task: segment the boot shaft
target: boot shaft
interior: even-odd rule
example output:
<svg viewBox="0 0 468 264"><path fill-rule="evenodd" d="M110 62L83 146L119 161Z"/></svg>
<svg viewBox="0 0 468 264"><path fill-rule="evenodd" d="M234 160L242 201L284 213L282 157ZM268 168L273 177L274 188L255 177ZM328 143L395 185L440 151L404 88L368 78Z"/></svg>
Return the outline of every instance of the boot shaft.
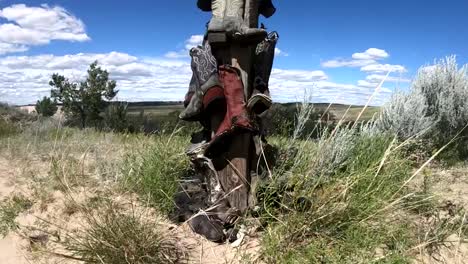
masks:
<svg viewBox="0 0 468 264"><path fill-rule="evenodd" d="M209 31L218 31L235 32L239 32L243 22L244 10L245 5L244 0L212 0L212 18L209 24Z"/></svg>
<svg viewBox="0 0 468 264"><path fill-rule="evenodd" d="M238 70L229 66L221 66L219 73L220 80L224 88L224 93L226 100L226 115L216 134L215 138L228 134L233 131L234 128L241 128L250 130L254 130L250 118L246 109L246 103L244 97L244 88Z"/></svg>
<svg viewBox="0 0 468 264"><path fill-rule="evenodd" d="M213 32L221 32L225 31L224 26L224 17L227 3L226 1L228 0L212 0L211 4L212 10L212 17L208 25L208 31Z"/></svg>
<svg viewBox="0 0 468 264"><path fill-rule="evenodd" d="M193 73L192 78L186 100L186 108L178 117L187 121L196 120L199 118L202 110L204 96L211 87L219 87L220 85L218 78L218 68L216 60L212 54L211 47L207 41L201 46L195 47L190 50L190 56L192 57L191 66Z"/></svg>
<svg viewBox="0 0 468 264"><path fill-rule="evenodd" d="M244 16L245 0L224 0L228 3L227 4L225 12L225 17L229 17L236 18L239 20L242 20Z"/></svg>
<svg viewBox="0 0 468 264"><path fill-rule="evenodd" d="M213 17L221 18L222 19L224 17L227 4L227 1L229 0L212 0L212 4L211 5L212 9L212 13Z"/></svg>
<svg viewBox="0 0 468 264"><path fill-rule="evenodd" d="M244 22L245 0L213 0L212 3L213 15L208 26L208 32L226 32L237 40L249 40L253 42L259 42L266 37L266 33L263 29L251 28Z"/></svg>
<svg viewBox="0 0 468 264"><path fill-rule="evenodd" d="M255 53L254 64L255 79L254 82L254 89L260 90L262 93L264 90L268 90L268 84L272 69L274 58L276 45L279 38L278 32L271 32L265 40L257 46Z"/></svg>
<svg viewBox="0 0 468 264"><path fill-rule="evenodd" d="M213 17L222 18L230 17L233 18L237 18L238 20L242 20L244 16L245 0L212 0L212 13Z"/></svg>

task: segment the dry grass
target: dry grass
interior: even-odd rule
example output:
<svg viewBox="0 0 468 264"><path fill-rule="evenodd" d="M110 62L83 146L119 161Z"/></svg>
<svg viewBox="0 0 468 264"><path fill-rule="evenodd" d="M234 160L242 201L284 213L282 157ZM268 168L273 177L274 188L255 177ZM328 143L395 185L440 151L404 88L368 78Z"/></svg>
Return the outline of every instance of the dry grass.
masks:
<svg viewBox="0 0 468 264"><path fill-rule="evenodd" d="M20 211L12 206L3 208L6 232L17 226L19 227L18 234L28 240L38 233L48 237L45 247L35 247L30 256L33 262L47 261L47 256L52 256L57 262L61 258L84 261L88 263L178 263L183 259L182 248L171 240L166 230L167 226L162 226L163 219L148 206L142 206L131 194L127 194L122 184L130 172L125 169L130 153L140 153L144 149L151 148L156 152L158 142L155 137L98 132L93 130L78 130L64 127L58 122L51 120L42 120L29 126L27 130L0 139L0 155L13 164L21 164L20 177L14 180L19 184L25 185L32 206L31 215L16 223L15 219Z"/></svg>
<svg viewBox="0 0 468 264"><path fill-rule="evenodd" d="M313 111L312 104L302 104L295 130L290 138L277 137L270 140L281 150L275 167L269 168L268 179L261 183L256 191L260 207L254 214L263 227L260 261L270 263L409 263L418 255L436 256L455 234L460 244L466 236L466 216L463 208L445 207L434 198L429 188L414 188L413 183L450 144L456 141L459 135L455 135L450 142L418 164L408 157L408 146L412 146L414 137L401 141L393 134L379 133L373 125L356 122L352 128L344 125L352 110L346 109L334 130L321 131L317 124L312 133L320 132L321 137L315 140L301 132ZM175 240L168 238L167 226L162 225L164 214L174 209L172 198L179 184L178 179L185 174L188 167L187 160L183 153L189 139L176 134L149 136L97 132L91 129L81 131L65 127L58 121L42 120L29 125L28 129L16 130L0 138L0 154L16 164L22 164L22 180L29 182L29 193L33 211L39 212L39 221L24 226L46 233L50 239L46 247L38 251L70 260L78 260L91 263L173 263L183 261L186 253ZM14 206L7 206L15 210L4 210L9 228L16 225L16 219L20 211ZM356 112L356 121L363 117L367 107Z"/></svg>
<svg viewBox="0 0 468 264"><path fill-rule="evenodd" d="M441 219L428 221L441 211L429 193L420 193L407 187L452 141L437 151L418 167L405 157L404 147L412 144L412 139L400 143L394 136L373 132L370 125L356 126L349 128L339 126L330 132L325 131L319 140L279 140L275 142L289 156L272 170L272 181L264 183L258 192L262 206L261 215L266 228L263 240L263 260L268 263L406 263L422 252L435 257L451 235L465 236L466 223L463 209Z"/></svg>
<svg viewBox="0 0 468 264"><path fill-rule="evenodd" d="M184 257L182 252L175 239L171 239L168 233L164 233L167 226L162 225L163 220L148 208L134 203L120 203L106 199L90 207L86 204L74 204L77 210L73 216L81 218L81 222L77 228L73 228L58 226L57 221L43 220L48 228L47 233L54 234L50 230L57 230L61 234L60 239L52 239L49 246L60 250L51 251L47 250L45 252L68 259L77 260L87 263L107 263L111 264L126 263L144 264L148 263L179 263Z"/></svg>

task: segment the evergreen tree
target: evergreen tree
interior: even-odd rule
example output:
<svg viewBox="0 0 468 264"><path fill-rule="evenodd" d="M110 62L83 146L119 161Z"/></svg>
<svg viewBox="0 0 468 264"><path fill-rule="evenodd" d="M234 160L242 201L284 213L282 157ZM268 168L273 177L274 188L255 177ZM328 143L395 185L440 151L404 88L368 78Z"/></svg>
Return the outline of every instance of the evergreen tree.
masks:
<svg viewBox="0 0 468 264"><path fill-rule="evenodd" d="M52 79L49 83L53 88L51 92L51 96L63 105L62 110L68 118L79 121L82 128L84 128L88 125L95 126L99 126L103 118L100 113L104 111L108 103L107 101L111 100L117 95L116 82L112 80L109 80L109 74L107 71L100 68L97 61L94 61L90 66L88 70L88 76L85 81L79 83L73 83L64 77L58 74L53 74Z"/></svg>
<svg viewBox="0 0 468 264"><path fill-rule="evenodd" d="M55 102L49 97L44 96L42 100L38 100L35 106L35 110L37 113L38 114L44 117L50 117L54 115L57 111L57 106Z"/></svg>

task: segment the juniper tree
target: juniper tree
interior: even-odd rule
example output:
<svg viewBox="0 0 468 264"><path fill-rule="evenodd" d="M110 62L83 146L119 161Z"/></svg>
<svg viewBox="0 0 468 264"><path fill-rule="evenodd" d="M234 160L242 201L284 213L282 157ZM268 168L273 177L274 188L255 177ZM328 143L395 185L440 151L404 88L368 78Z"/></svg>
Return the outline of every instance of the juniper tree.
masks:
<svg viewBox="0 0 468 264"><path fill-rule="evenodd" d="M85 81L79 83L73 83L63 76L58 74L53 74L49 83L52 87L51 96L59 102L63 104L62 110L68 118L79 121L82 128L85 128L88 124L96 126L99 125L102 119L100 113L104 111L108 101L113 99L117 95L116 82L112 80L109 80L109 73L98 66L98 62L94 61L90 66L88 70L88 75Z"/></svg>
<svg viewBox="0 0 468 264"><path fill-rule="evenodd" d="M55 102L49 97L44 96L43 99L37 101L36 105L35 106L35 110L37 113L38 114L44 117L50 117L54 115L57 111L57 106Z"/></svg>

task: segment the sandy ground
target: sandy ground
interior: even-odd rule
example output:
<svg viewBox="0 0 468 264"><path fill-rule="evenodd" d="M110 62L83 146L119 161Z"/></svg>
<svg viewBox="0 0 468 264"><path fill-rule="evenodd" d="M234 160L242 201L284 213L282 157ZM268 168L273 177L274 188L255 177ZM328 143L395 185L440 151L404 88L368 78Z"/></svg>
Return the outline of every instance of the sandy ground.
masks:
<svg viewBox="0 0 468 264"><path fill-rule="evenodd" d="M28 105L24 106L17 106L16 108L29 114L34 113L36 113L35 106L36 105ZM64 118L63 117L63 112L61 111L62 107L63 106L57 106L57 111L55 115L53 116L58 119Z"/></svg>
<svg viewBox="0 0 468 264"><path fill-rule="evenodd" d="M435 199L442 205L439 214L442 218L444 214L449 214L449 212L458 208L463 208L468 211L468 168L466 165L454 168L446 169L431 169L427 172L426 181L422 173L417 177L413 183L416 186L421 190L425 184L428 191L435 196ZM440 248L440 252L431 256L422 252L416 258L415 263L425 263L434 264L438 263L457 264L468 264L468 246L467 241L461 240L459 234L451 234L446 240L447 242ZM466 221L468 221L468 215L465 215Z"/></svg>
<svg viewBox="0 0 468 264"><path fill-rule="evenodd" d="M179 244L185 248L189 249L189 263L202 263L206 264L231 263L238 263L243 254L249 253L253 255L258 251L259 245L258 238L246 236L243 240L240 247L235 247L229 244L221 244L213 243L192 232L187 224L178 226L168 222L163 223L167 228L167 232L176 238ZM52 263L80 263L76 261L69 261L65 262L61 259L51 257L43 258L35 258L31 252L30 242L28 238L31 234L27 232L25 228L20 228L20 232L11 232L5 237L0 239L0 264ZM58 191L54 193L50 203L48 203L46 208L36 203L33 207L19 215L16 220L21 227L34 226L38 219L60 219L61 222L68 224L67 228L79 226L80 218L74 214L72 218L64 213L64 198L62 193ZM14 193L28 194L30 191L21 179L21 172L23 168L19 168L17 163L11 161L4 157L0 156L0 200ZM35 164L44 170L44 164ZM34 166L33 162L30 166Z"/></svg>
<svg viewBox="0 0 468 264"><path fill-rule="evenodd" d="M29 263L24 256L24 252L21 248L21 240L15 233L10 233L5 237L0 240L0 263L5 264L17 264ZM14 179L17 175L17 171L7 159L0 157L0 200L2 200L9 195L14 192L22 192L22 186L16 185Z"/></svg>
<svg viewBox="0 0 468 264"><path fill-rule="evenodd" d="M437 195L440 201L451 201L455 203L460 206L462 206L468 211L468 168L453 168L455 169L442 170L435 173L433 179L431 179L432 184L431 191L436 195Z"/></svg>

